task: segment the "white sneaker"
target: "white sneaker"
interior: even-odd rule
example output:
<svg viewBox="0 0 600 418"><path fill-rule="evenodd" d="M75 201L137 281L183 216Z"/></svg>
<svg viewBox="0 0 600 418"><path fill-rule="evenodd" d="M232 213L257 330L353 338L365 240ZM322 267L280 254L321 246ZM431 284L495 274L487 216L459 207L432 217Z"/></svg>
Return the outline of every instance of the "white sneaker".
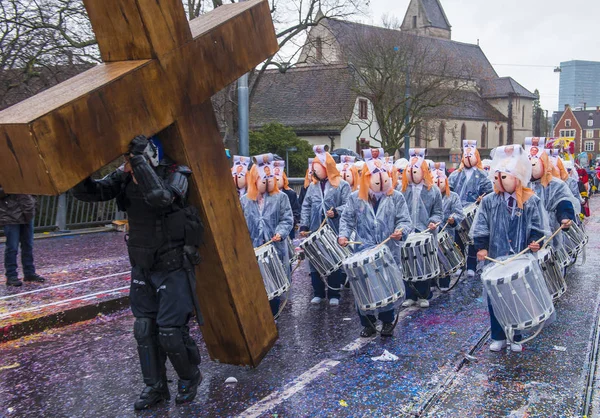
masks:
<svg viewBox="0 0 600 418"><path fill-rule="evenodd" d="M475 277L475 271L473 270L467 270L467 276L468 278L472 278Z"/></svg>
<svg viewBox="0 0 600 418"><path fill-rule="evenodd" d="M428 300L426 299L420 299L419 298L418 303L421 308L428 308L430 305Z"/></svg>
<svg viewBox="0 0 600 418"><path fill-rule="evenodd" d="M507 345L507 344L506 340L492 340L492 341L489 347L490 351L494 352L498 352L505 348Z"/></svg>
<svg viewBox="0 0 600 418"><path fill-rule="evenodd" d="M332 306L338 306L339 304L339 299L335 298L331 298L329 301L329 305Z"/></svg>
<svg viewBox="0 0 600 418"><path fill-rule="evenodd" d="M321 303L323 299L319 297L314 297L311 301L310 303L313 304L319 304Z"/></svg>
<svg viewBox="0 0 600 418"><path fill-rule="evenodd" d="M510 346L511 351L514 352L522 352L523 348L523 346L519 343L511 343Z"/></svg>
<svg viewBox="0 0 600 418"><path fill-rule="evenodd" d="M417 302L411 299L407 299L402 303L402 307L410 307L414 305Z"/></svg>

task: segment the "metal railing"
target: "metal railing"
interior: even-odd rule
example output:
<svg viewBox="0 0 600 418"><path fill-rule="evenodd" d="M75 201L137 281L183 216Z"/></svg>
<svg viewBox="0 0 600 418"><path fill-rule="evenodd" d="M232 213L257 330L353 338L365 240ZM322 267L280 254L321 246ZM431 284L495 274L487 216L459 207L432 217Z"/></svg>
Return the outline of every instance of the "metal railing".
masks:
<svg viewBox="0 0 600 418"><path fill-rule="evenodd" d="M36 231L63 230L75 229L98 226L108 224L117 219L124 219L124 214L118 210L115 200L104 202L83 202L76 199L68 192L59 196L41 196L37 197L38 201L36 215L34 221L34 226Z"/></svg>

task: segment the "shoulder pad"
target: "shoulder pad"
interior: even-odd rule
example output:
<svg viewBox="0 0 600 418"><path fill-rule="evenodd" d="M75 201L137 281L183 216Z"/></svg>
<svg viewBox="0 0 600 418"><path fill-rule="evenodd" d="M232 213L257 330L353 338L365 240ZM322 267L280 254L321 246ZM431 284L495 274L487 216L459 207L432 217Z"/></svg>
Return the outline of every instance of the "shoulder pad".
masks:
<svg viewBox="0 0 600 418"><path fill-rule="evenodd" d="M189 175L193 172L192 171L188 166L182 165L177 165L172 169L173 171L171 172L175 172L187 175Z"/></svg>
<svg viewBox="0 0 600 418"><path fill-rule="evenodd" d="M186 175L179 172L173 172L169 177L167 182L170 189L176 193L180 198L185 198L188 190L188 181Z"/></svg>

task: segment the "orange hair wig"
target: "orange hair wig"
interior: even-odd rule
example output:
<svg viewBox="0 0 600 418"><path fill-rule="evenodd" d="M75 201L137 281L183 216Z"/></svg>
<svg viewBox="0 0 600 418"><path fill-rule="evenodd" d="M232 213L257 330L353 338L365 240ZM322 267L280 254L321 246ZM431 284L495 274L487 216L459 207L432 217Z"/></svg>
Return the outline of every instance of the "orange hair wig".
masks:
<svg viewBox="0 0 600 418"><path fill-rule="evenodd" d="M541 184L545 187L547 187L551 181L553 177L553 173L554 167L550 160L548 155L546 152L542 152L539 158L542 164L543 168L543 173L540 179Z"/></svg>
<svg viewBox="0 0 600 418"><path fill-rule="evenodd" d="M424 160L421 164L421 168L423 175L423 180L428 190L430 190L433 185L433 179L428 165ZM409 184L408 179L408 171L412 168L412 164L409 164L405 169L403 173L402 182L402 191L405 192Z"/></svg>
<svg viewBox="0 0 600 418"><path fill-rule="evenodd" d="M324 167L322 163L317 157L313 162L313 172L314 170L314 165L319 164L325 168L327 175L327 177L331 185L336 188L339 187L340 182L341 178L340 174L337 168L337 164L331 155L327 151L326 156L326 162ZM318 180L314 177L313 182L314 184L318 184Z"/></svg>
<svg viewBox="0 0 600 418"><path fill-rule="evenodd" d="M247 195L250 200L256 201L259 193L257 185L259 178L259 174L258 169L255 163L250 170L248 174ZM273 181L273 190L268 195L273 195L280 192L278 186L278 182L273 178L276 181Z"/></svg>
<svg viewBox="0 0 600 418"><path fill-rule="evenodd" d="M524 206L524 203L528 201L536 193L532 189L525 187L521 184L520 180L517 180L518 182L515 192L517 203L517 207L522 210ZM494 190L496 194L503 194L503 192L498 189L494 183Z"/></svg>

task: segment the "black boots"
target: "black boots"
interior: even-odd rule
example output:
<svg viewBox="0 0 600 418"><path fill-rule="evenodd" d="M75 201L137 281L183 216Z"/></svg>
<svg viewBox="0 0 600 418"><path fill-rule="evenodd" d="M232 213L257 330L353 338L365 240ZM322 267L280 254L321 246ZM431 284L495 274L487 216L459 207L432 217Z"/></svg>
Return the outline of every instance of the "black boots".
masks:
<svg viewBox="0 0 600 418"><path fill-rule="evenodd" d="M9 286L18 287L22 286L22 281L17 278L7 277L6 285Z"/></svg>
<svg viewBox="0 0 600 418"><path fill-rule="evenodd" d="M150 386L146 386L142 392L139 399L135 402L134 406L135 410L144 410L164 401L170 401L170 394L167 383L166 381L160 381L154 385Z"/></svg>
<svg viewBox="0 0 600 418"><path fill-rule="evenodd" d="M34 275L25 276L24 279L25 282L34 282L41 283L45 282L45 278L37 274L32 274Z"/></svg>
<svg viewBox="0 0 600 418"><path fill-rule="evenodd" d="M200 371L198 369L196 376L190 380L179 380L178 385L178 393L176 397L176 403L178 404L187 403L193 401L197 394L197 390L202 380L202 376Z"/></svg>
<svg viewBox="0 0 600 418"><path fill-rule="evenodd" d="M382 337L392 337L393 335L394 330L395 326L393 323L384 323L382 327L381 333L380 333Z"/></svg>

